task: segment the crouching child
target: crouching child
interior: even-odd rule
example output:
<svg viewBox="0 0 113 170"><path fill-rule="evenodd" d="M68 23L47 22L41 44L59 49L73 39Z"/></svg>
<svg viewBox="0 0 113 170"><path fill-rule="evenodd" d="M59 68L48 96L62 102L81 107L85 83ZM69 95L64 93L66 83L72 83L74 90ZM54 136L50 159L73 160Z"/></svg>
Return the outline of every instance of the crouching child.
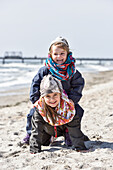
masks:
<svg viewBox="0 0 113 170"><path fill-rule="evenodd" d="M32 118L32 128L30 140L30 152L32 153L36 153L41 152L41 146L47 146L50 144L51 136L57 137L62 136L64 136L65 129L67 129L71 140L73 149L77 150L75 151L87 150L87 149L84 143L84 135L80 129L80 118L76 115L76 111L74 107L74 103L70 100L69 100L67 95L63 89L60 81L51 75L46 75L48 76L44 76L41 82L40 87L40 91L41 95L38 101L34 104L35 110L35 112Z"/></svg>

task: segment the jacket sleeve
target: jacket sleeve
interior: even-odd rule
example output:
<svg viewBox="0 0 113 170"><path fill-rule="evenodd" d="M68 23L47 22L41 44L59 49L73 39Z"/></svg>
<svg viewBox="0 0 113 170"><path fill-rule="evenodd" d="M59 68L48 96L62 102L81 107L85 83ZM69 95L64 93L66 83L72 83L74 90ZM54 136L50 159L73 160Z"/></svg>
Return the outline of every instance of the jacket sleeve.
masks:
<svg viewBox="0 0 113 170"><path fill-rule="evenodd" d="M40 88L40 84L43 77L49 73L49 71L46 66L42 67L41 67L38 72L33 79L31 84L30 93L30 99L33 104L39 99L40 95L40 90L39 92Z"/></svg>
<svg viewBox="0 0 113 170"><path fill-rule="evenodd" d="M69 98L72 99L75 104L77 104L81 98L82 96L82 91L85 83L84 79L81 74L77 69L76 72L72 78L70 84L71 82L71 89L67 92L69 93L67 93Z"/></svg>
<svg viewBox="0 0 113 170"><path fill-rule="evenodd" d="M31 121L32 125L32 130L30 138L30 152L32 153L36 153L41 152L41 148L42 140L43 133L44 121L42 117L38 112L37 108L32 118L32 123Z"/></svg>

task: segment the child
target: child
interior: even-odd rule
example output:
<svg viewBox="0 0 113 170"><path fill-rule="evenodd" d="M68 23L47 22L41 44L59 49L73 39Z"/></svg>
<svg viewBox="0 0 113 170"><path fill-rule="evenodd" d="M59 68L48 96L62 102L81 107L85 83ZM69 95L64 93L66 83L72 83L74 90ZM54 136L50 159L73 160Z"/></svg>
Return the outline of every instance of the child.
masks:
<svg viewBox="0 0 113 170"><path fill-rule="evenodd" d="M51 75L50 74L45 76L44 76L41 82L40 86L40 90L41 96L37 102L36 101L34 105L36 109L36 110L32 118L32 128L30 140L30 152L32 153L36 153L41 152L41 145L47 146L50 144L50 140L51 136L62 136L65 128L67 128L72 142L73 148L79 151L83 150L87 150L87 149L84 144L84 136L80 129L80 121L78 117L75 113L76 113L73 102L71 102L68 98L68 97L63 91L62 85L60 81Z"/></svg>
<svg viewBox="0 0 113 170"><path fill-rule="evenodd" d="M83 110L78 103L80 99L82 96L82 90L84 86L84 80L81 74L75 67L75 60L72 56L72 52L70 52L69 45L66 39L65 39L61 37L57 37L51 44L49 50L49 54L45 64L45 66L41 67L35 77L33 78L30 91L30 100L31 100L33 104L39 99L40 95L40 85L41 81L45 75L51 74L52 75L61 81L63 88L66 92L68 96L68 97L74 104L76 111L76 113L81 121L82 116L84 111ZM29 142L31 128L32 127L28 125L31 125L31 118L34 113L35 109L34 110L32 109L28 115L27 118L27 131L28 133L25 139L24 140L26 143ZM84 140L89 140L86 135L85 137L84 135Z"/></svg>

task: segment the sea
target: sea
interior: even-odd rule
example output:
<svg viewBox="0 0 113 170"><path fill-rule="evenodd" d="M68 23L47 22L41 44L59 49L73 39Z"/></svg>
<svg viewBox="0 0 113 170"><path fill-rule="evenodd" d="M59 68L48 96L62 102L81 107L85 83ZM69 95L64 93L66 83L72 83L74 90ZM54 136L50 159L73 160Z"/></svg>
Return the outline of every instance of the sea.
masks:
<svg viewBox="0 0 113 170"><path fill-rule="evenodd" d="M1 61L0 64L0 97L7 95L15 95L18 93L18 89L26 87L30 88L30 85L34 76L35 76L38 71L40 67L44 66L44 63L42 64L38 62L38 63L31 61L23 63L19 62L12 60L14 61L10 60L12 61L9 61L4 64L3 65ZM78 63L76 63L76 67L81 73L85 73L85 72L89 73L90 72L94 72L96 73L102 71L106 71L113 70L113 62L107 61L109 62L105 61L107 62L103 62L100 64L97 62L87 63L89 62L82 62L82 64ZM11 90L17 90L17 92L15 93L10 93ZM9 93L5 93L5 91L9 91Z"/></svg>

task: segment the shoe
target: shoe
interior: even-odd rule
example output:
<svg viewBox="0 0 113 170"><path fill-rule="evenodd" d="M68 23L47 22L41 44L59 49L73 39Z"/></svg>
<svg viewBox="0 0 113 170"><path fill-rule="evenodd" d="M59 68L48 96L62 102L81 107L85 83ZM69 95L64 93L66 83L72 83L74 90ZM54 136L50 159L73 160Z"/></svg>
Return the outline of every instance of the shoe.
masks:
<svg viewBox="0 0 113 170"><path fill-rule="evenodd" d="M21 143L24 144L28 144L29 146L30 134L27 134L24 139L23 139Z"/></svg>
<svg viewBox="0 0 113 170"><path fill-rule="evenodd" d="M68 130L67 128L64 133L65 143L67 146L72 146L72 142L69 135Z"/></svg>
<svg viewBox="0 0 113 170"><path fill-rule="evenodd" d="M84 141L89 141L91 140L87 137L89 136L84 135Z"/></svg>

